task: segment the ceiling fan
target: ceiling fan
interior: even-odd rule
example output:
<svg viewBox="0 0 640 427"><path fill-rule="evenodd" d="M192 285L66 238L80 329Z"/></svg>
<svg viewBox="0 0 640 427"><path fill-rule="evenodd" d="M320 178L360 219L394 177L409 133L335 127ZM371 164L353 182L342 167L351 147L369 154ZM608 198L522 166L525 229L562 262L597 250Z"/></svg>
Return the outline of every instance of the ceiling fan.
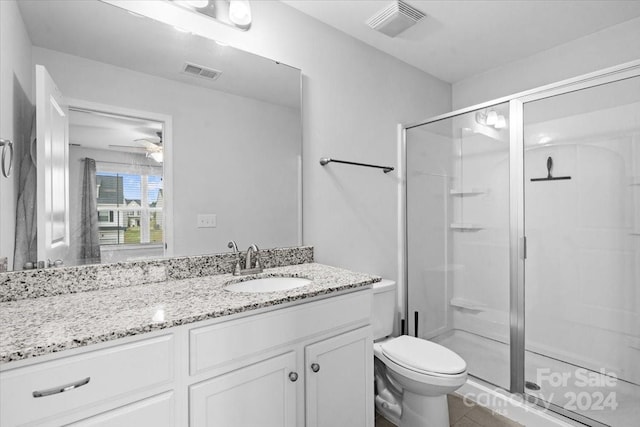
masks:
<svg viewBox="0 0 640 427"><path fill-rule="evenodd" d="M133 142L139 145L118 145L114 144L108 146L114 148L127 149L121 151L140 152L145 153L147 157L159 162L163 162L163 144L162 131L156 131L157 138L149 137L135 139Z"/></svg>

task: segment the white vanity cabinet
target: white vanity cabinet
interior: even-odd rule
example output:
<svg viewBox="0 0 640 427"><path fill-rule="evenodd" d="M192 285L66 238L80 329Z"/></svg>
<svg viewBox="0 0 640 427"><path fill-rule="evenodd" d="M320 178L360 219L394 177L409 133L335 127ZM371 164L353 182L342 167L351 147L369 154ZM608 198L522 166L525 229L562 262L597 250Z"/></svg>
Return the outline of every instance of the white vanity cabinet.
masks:
<svg viewBox="0 0 640 427"><path fill-rule="evenodd" d="M189 410L191 426L216 426L225 425L241 427L328 426L372 427L374 423L373 352L371 321L372 295L371 291L360 291L348 294L222 323L190 329L190 374L196 378L207 378L189 387Z"/></svg>
<svg viewBox="0 0 640 427"><path fill-rule="evenodd" d="M299 344L286 353L239 368L191 386L189 394L190 410L190 426L279 427L293 427L299 425L310 427L333 427L337 426L372 427L374 423L372 334L370 325L310 344ZM298 416L305 421L298 422Z"/></svg>
<svg viewBox="0 0 640 427"><path fill-rule="evenodd" d="M0 425L9 427L24 425L154 426L203 427L209 426L260 427L328 426L374 427L373 364L371 318L373 296L369 288L334 296L212 319L62 352L3 366L0 372ZM46 395L34 398L34 392Z"/></svg>

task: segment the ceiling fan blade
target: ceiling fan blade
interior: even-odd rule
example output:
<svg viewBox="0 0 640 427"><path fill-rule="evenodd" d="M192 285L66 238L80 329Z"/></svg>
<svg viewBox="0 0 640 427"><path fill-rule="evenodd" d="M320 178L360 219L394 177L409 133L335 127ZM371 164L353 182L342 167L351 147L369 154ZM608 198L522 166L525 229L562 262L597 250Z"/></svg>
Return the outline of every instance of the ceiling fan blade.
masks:
<svg viewBox="0 0 640 427"><path fill-rule="evenodd" d="M110 143L109 147L118 148L125 148L131 150L137 150L146 152L151 150L147 149L149 148L136 146L122 145L111 145Z"/></svg>
<svg viewBox="0 0 640 427"><path fill-rule="evenodd" d="M159 142L155 142L151 140L146 138L141 138L143 139L137 139L133 141L140 144L142 144L150 151L155 151L159 149L161 149L162 145L161 141Z"/></svg>
<svg viewBox="0 0 640 427"><path fill-rule="evenodd" d="M136 150L149 153L158 152L162 152L163 150L161 146L158 146L154 144L148 143L145 147L130 145L109 145L109 147L120 148L125 148L131 150Z"/></svg>

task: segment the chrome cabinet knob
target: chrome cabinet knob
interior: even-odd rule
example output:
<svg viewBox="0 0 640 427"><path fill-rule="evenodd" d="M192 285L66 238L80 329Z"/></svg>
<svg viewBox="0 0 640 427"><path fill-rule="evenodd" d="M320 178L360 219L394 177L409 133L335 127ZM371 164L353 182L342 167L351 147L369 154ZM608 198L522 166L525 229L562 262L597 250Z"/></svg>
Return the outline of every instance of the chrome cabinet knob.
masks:
<svg viewBox="0 0 640 427"><path fill-rule="evenodd" d="M289 375L288 375L291 382L296 382L298 378L298 374L295 372L290 372Z"/></svg>
<svg viewBox="0 0 640 427"><path fill-rule="evenodd" d="M311 366L311 370L315 373L317 373L320 369L320 365L317 363L312 363Z"/></svg>

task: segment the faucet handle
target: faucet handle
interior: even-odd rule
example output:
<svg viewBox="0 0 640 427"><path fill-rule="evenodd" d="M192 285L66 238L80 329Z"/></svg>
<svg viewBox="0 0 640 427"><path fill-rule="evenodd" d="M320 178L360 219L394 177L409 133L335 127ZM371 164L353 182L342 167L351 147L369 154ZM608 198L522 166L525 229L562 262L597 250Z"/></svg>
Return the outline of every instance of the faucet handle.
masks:
<svg viewBox="0 0 640 427"><path fill-rule="evenodd" d="M237 258L235 263L234 272L233 270L233 275L236 276L240 275L241 273L240 259L238 258Z"/></svg>
<svg viewBox="0 0 640 427"><path fill-rule="evenodd" d="M235 241L234 240L230 240L232 241L229 241L227 247L231 249L233 249L234 253L239 253L237 245Z"/></svg>

